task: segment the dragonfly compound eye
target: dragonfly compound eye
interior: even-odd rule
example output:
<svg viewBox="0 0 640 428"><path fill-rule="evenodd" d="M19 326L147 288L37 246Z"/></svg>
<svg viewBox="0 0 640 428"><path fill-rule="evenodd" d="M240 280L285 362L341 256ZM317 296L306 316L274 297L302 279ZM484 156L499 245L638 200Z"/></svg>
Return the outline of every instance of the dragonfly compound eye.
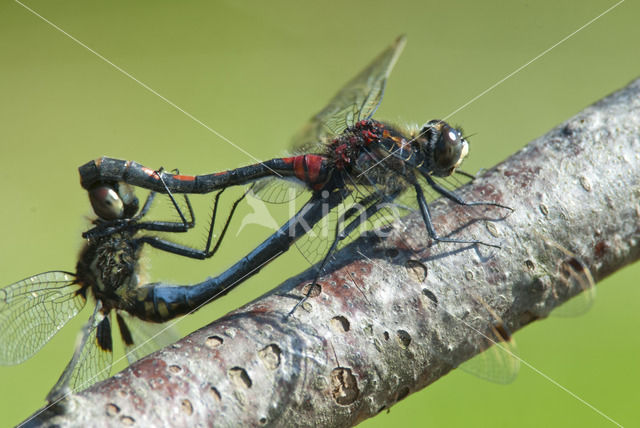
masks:
<svg viewBox="0 0 640 428"><path fill-rule="evenodd" d="M133 217L137 212L139 207L139 203L138 199L135 195L133 187L128 184L123 182L119 182L117 189L117 194L121 200L124 205L124 210L123 217L128 218Z"/></svg>
<svg viewBox="0 0 640 428"><path fill-rule="evenodd" d="M434 175L441 176L447 176L453 173L455 169L459 167L462 162L467 155L469 150L467 141L462 136L461 132L457 129L451 127L447 124L442 122L439 136L434 148L434 152L433 156L435 165Z"/></svg>
<svg viewBox="0 0 640 428"><path fill-rule="evenodd" d="M124 213L124 203L117 192L112 187L105 185L93 188L88 192L90 201L96 215L104 220L115 220L123 217Z"/></svg>

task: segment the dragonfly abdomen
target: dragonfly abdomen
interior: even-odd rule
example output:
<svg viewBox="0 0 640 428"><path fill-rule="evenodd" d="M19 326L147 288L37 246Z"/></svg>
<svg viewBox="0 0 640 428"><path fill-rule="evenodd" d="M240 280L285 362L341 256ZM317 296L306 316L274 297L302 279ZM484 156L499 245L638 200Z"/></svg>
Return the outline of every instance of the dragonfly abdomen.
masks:
<svg viewBox="0 0 640 428"><path fill-rule="evenodd" d="M112 182L122 182L160 192L165 192L167 187L174 193L207 193L230 186L247 184L265 177L294 177L302 181L312 190L319 190L329 178L327 157L320 155L308 154L285 158L276 158L267 161L230 170L211 174L190 176L157 171L143 166L134 161L127 161L104 157L89 162L79 168L81 179L81 185L86 189L90 189L99 183Z"/></svg>

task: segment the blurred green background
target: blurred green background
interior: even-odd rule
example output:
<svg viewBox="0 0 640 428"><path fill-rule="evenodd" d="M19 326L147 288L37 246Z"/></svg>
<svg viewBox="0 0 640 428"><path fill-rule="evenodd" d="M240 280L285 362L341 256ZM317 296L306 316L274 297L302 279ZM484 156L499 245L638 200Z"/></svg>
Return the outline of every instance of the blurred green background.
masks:
<svg viewBox="0 0 640 428"><path fill-rule="evenodd" d="M273 158L286 150L290 136L345 83L400 34L407 33L409 42L391 77L378 118L419 122L444 117L613 5L615 1L463 1L271 2L65 1L30 0L25 4L259 159ZM102 155L136 160L150 167L180 168L184 173L203 173L247 164L253 160L13 1L0 3L0 160L1 205L0 283L7 284L48 269L72 270L92 211L78 181L77 166ZM471 171L494 165L558 123L640 75L638 5L628 0L450 118L475 137L464 170ZM640 265L629 267L599 284L597 301L587 315L573 319L547 319L515 334L521 357L572 392L623 425L638 423L640 371L638 365L640 317L635 307L640 298L637 282ZM611 424L592 409L524 366L517 380L509 386L494 385L456 370L420 393L411 396L361 426L606 426ZM33 358L15 367L0 367L0 423L13 426L37 409L70 357L77 331L88 316L85 311ZM268 229L250 225L213 260L199 262L150 252L153 279L188 285L220 271L254 246L256 236L267 236ZM229 296L184 319L178 327L186 334L250 300L299 271L305 260L293 249ZM200 202L200 214L211 205L210 198ZM201 230L194 241L204 240Z"/></svg>

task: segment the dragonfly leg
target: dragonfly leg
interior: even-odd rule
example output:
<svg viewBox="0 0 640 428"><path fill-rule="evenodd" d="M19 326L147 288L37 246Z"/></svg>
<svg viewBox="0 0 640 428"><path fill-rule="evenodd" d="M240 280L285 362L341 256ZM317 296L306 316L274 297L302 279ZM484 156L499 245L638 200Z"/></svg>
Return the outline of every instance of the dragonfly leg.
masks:
<svg viewBox="0 0 640 428"><path fill-rule="evenodd" d="M497 248L502 248L498 245L476 240L462 240L450 238L445 238L438 236L434 228L428 206L421 187L418 183L414 183L414 186L418 203L424 223L431 238L435 241L468 244L479 244Z"/></svg>
<svg viewBox="0 0 640 428"><path fill-rule="evenodd" d="M493 206L506 209L513 211L512 208L504 205L493 202L484 201L472 202L466 202L459 196L453 192L443 187L433 180L433 178L425 174L424 177L430 186L437 192L443 196L455 202L460 205L467 206L477 206L481 205L488 206Z"/></svg>
<svg viewBox="0 0 640 428"><path fill-rule="evenodd" d="M158 249L175 254L191 258L204 260L213 256L218 250L229 227L231 220L238 205L246 196L246 192L234 202L222 231L213 248L211 247L213 239L213 234L219 201L219 199L224 189L216 194L213 212L208 234L207 242L204 250L198 249L153 236L143 236L135 240L139 245L146 244ZM167 228L156 228L160 226L170 225L172 223L151 222L146 223L138 223L145 226L144 230L174 231Z"/></svg>
<svg viewBox="0 0 640 428"><path fill-rule="evenodd" d="M170 199L181 220L181 224L185 227L185 230L192 228L195 224L195 216L189 199L187 194L183 194L184 198L189 214L190 220L187 220L171 191L169 189L162 175L163 168L161 167L156 173L164 188L165 192ZM148 211L147 203L146 202L139 214L138 219L143 217ZM151 191L147 199L151 198L156 193ZM175 174L179 174L179 172L176 168L173 172Z"/></svg>
<svg viewBox="0 0 640 428"><path fill-rule="evenodd" d="M186 194L184 196L190 215L191 220L187 221L183 215L172 194L169 193L176 209L180 215L182 220L181 222L169 222L159 221L137 222L143 216L139 215L125 229L133 233L140 230L167 232L186 232L195 225L195 218L191 204ZM215 203L213 213L213 219L216 216L219 198L224 190L223 188L222 190L218 191L215 197ZM147 201L155 195L155 192L150 192ZM147 202L141 211L142 214L146 210ZM210 227L213 228L213 223Z"/></svg>
<svg viewBox="0 0 640 428"><path fill-rule="evenodd" d="M472 180L474 180L476 178L475 175L468 173L459 169L457 169L456 168L455 173L471 179Z"/></svg>

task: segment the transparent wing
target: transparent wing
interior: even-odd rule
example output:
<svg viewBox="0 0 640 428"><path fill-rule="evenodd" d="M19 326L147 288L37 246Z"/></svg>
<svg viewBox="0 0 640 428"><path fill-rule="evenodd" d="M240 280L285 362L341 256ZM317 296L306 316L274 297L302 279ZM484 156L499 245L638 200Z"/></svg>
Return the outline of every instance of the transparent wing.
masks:
<svg viewBox="0 0 640 428"><path fill-rule="evenodd" d="M400 36L397 40L377 57L372 63L349 82L331 99L326 107L310 119L308 123L292 138L292 145L297 151L312 152L322 152L321 145L326 139L341 133L349 126L360 120L370 118L378 107L382 99L387 79L406 43L406 36Z"/></svg>
<svg viewBox="0 0 640 428"><path fill-rule="evenodd" d="M564 299L568 296L574 296L560 306L556 307L550 314L561 317L572 317L581 315L587 312L593 304L596 293L595 282L586 264L576 255L555 241L541 237L547 248L546 257L550 257L554 262L556 270L550 274L559 279L560 285L552 290L556 299Z"/></svg>
<svg viewBox="0 0 640 428"><path fill-rule="evenodd" d="M109 376L113 358L112 341L112 331L109 317L105 317L91 333L88 338L86 346L84 346L76 367L71 377L70 384L71 389L75 392L85 389L97 382L105 379Z"/></svg>
<svg viewBox="0 0 640 428"><path fill-rule="evenodd" d="M250 193L255 197L263 201L276 204L288 202L294 200L304 192L309 190L306 185L297 179L266 177L251 184L251 188Z"/></svg>
<svg viewBox="0 0 640 428"><path fill-rule="evenodd" d="M50 403L60 400L68 393L80 391L101 380L107 378L110 372L113 357L112 346L111 325L109 317L104 315L100 312L102 305L98 301L94 312L79 334L73 355L56 384L48 394L47 399Z"/></svg>
<svg viewBox="0 0 640 428"><path fill-rule="evenodd" d="M318 222L306 233L294 242L297 248L310 265L312 265L322 260L326 255L330 245L336 235L336 229L338 222L338 211L343 209L341 205L331 211Z"/></svg>
<svg viewBox="0 0 640 428"><path fill-rule="evenodd" d="M458 367L464 371L486 380L497 383L506 384L513 382L519 373L520 361L517 355L517 348L514 340L506 330L501 322L494 322L486 333L481 334L477 332L472 333L476 336L474 342L482 352Z"/></svg>
<svg viewBox="0 0 640 428"><path fill-rule="evenodd" d="M517 376L520 366L520 360L517 353L517 348L515 343L502 320L491 307L479 298L473 298L478 303L477 307L484 308L471 319L466 315L458 316L459 309L468 306L454 298L455 306L448 309L443 308L443 314L450 323L452 329L461 329L466 339L464 346L474 350L478 354L471 359L460 363L452 360L446 349L440 357L446 362L480 378L496 383L504 384L511 383ZM455 294L455 289L450 291Z"/></svg>
<svg viewBox="0 0 640 428"><path fill-rule="evenodd" d="M128 314L129 313L117 311L118 322L126 353L129 365L141 358L153 352L177 341L181 337L177 330L168 323L160 324L145 322Z"/></svg>
<svg viewBox="0 0 640 428"><path fill-rule="evenodd" d="M38 274L0 289L0 364L7 365L20 363L33 355L39 350L72 318L84 307L86 300L82 295L76 293L80 287L75 282L76 277L72 273L60 271L52 271Z"/></svg>
<svg viewBox="0 0 640 428"><path fill-rule="evenodd" d="M362 186L357 186L353 190L351 195L341 204L330 212L307 233L295 242L298 249L311 265L323 260L337 235L336 231L338 227L341 235L347 234L337 245L336 251L348 245L365 231L376 230L377 235L383 238L392 222L410 211L403 206L393 202L393 197L388 197L372 187ZM363 220L355 229L349 232L344 231L351 222L359 222L359 218ZM366 203L367 199L379 202L386 198L390 201L375 204L377 208L373 208L374 203Z"/></svg>

